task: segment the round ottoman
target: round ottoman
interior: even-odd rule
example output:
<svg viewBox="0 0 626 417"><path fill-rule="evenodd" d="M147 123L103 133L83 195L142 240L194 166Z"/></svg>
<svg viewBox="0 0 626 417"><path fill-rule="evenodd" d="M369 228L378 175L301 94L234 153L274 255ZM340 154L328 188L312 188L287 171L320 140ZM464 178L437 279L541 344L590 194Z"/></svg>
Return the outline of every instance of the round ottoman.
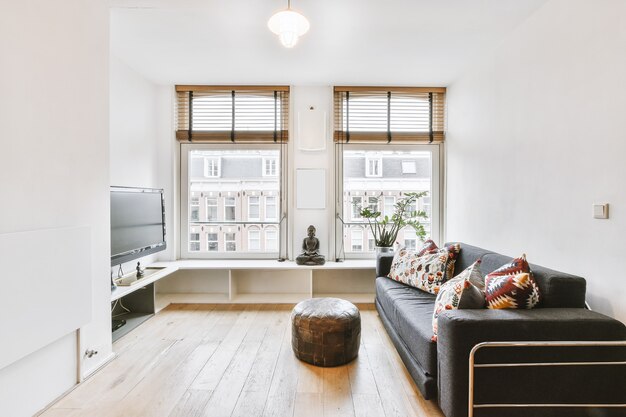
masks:
<svg viewBox="0 0 626 417"><path fill-rule="evenodd" d="M297 358L308 363L318 366L329 367L341 365L349 362L357 357L360 343L361 325L360 314L358 308L348 301L336 298L313 298L301 302L296 305L291 314L292 324L292 348Z"/></svg>

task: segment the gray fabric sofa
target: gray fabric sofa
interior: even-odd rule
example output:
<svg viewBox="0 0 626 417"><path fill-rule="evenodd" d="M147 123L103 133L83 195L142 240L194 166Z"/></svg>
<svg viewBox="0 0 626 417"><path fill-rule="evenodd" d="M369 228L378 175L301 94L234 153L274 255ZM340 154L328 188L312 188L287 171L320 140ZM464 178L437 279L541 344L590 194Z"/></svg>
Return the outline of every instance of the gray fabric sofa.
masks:
<svg viewBox="0 0 626 417"><path fill-rule="evenodd" d="M531 310L459 310L443 312L439 319L438 343L430 340L433 334L431 323L435 296L387 278L393 255L382 255L377 258L376 306L382 321L406 367L425 399L437 399L446 417L468 417L469 355L472 348L481 342L496 341L605 341L626 340L626 326L621 322L585 308L586 281L582 278L530 264L541 293L542 300L539 306ZM626 403L626 366L603 366L483 368L476 372L474 398L476 404L529 403L533 404L562 403ZM495 363L555 361L626 361L626 348L621 347L525 348L485 349L476 355L476 363ZM565 408L543 407L530 409L518 408L479 408L473 414L479 417L532 417L626 416L626 408ZM455 266L455 276L481 257L481 271L486 274L509 262L512 258L484 249L461 243L461 250Z"/></svg>

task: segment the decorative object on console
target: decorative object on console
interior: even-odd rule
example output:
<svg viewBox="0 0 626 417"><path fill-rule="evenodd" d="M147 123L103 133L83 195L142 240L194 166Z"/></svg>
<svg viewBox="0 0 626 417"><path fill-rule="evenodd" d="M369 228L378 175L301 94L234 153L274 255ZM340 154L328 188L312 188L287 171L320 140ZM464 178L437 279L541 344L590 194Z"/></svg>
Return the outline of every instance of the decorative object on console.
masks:
<svg viewBox="0 0 626 417"><path fill-rule="evenodd" d="M526 258L525 253L521 257L513 259L510 263L506 264L485 276L485 291L487 307L491 309L531 309L537 305L540 299L539 289L536 283Z"/></svg>
<svg viewBox="0 0 626 417"><path fill-rule="evenodd" d="M391 217L384 215L376 209L371 208L372 203L378 208L378 201L381 196L371 198L376 199L374 203L370 202L367 206L363 207L357 203L355 205L361 217L367 220L370 229L377 248L392 248L396 240L397 236L400 230L407 226L413 227L418 238L422 241L426 235L424 227L419 220L429 219L425 211L411 209L418 199L426 196L429 192L425 191L417 193L405 193L403 198L399 199L395 205L395 211Z"/></svg>
<svg viewBox="0 0 626 417"><path fill-rule="evenodd" d="M282 45L287 48L292 48L297 44L299 37L307 33L310 27L309 23L305 16L291 9L291 1L289 0L287 9L275 13L268 21L268 28L275 34L277 34Z"/></svg>
<svg viewBox="0 0 626 417"><path fill-rule="evenodd" d="M445 281L453 276L454 270L455 260L461 249L459 244L452 244L434 253L428 254L418 257L415 252L402 248L394 257L388 277L403 283L417 288L435 295L437 295L441 287Z"/></svg>
<svg viewBox="0 0 626 417"><path fill-rule="evenodd" d="M480 258L458 275L443 284L436 298L432 322L434 335L432 340L437 341L437 320L439 315L445 310L468 309L482 309L485 305L484 282L484 278L480 268Z"/></svg>
<svg viewBox="0 0 626 417"><path fill-rule="evenodd" d="M314 226L310 225L307 229L308 236L303 239L302 248L304 252L297 257L295 262L299 265L325 265L325 257L319 254L319 239L315 235L316 230Z"/></svg>

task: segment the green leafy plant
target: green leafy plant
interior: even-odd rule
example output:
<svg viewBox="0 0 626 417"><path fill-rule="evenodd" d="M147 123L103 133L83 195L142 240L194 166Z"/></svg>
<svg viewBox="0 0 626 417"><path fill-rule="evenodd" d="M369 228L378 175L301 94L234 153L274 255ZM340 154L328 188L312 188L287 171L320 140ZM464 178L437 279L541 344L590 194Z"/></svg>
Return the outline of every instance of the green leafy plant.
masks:
<svg viewBox="0 0 626 417"><path fill-rule="evenodd" d="M422 211L410 210L417 200L427 195L427 191L422 192L417 192L405 193L403 197L396 202L395 206L395 211L391 217L387 215L383 216L381 212L376 210L372 210L369 205L364 207L355 202L354 205L359 212L360 216L366 219L371 230L375 241L375 245L381 247L392 247L396 240L399 231L406 226L410 226L414 228L417 236L422 240L424 240L426 233L424 226L420 221L428 219L426 212ZM378 202L382 195L376 198L376 207L378 207Z"/></svg>

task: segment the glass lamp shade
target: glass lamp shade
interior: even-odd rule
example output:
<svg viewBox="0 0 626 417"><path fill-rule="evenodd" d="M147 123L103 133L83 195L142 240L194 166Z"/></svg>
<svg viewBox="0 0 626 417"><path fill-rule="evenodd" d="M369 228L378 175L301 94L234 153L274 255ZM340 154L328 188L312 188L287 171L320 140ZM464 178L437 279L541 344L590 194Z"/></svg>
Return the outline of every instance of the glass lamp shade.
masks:
<svg viewBox="0 0 626 417"><path fill-rule="evenodd" d="M281 42L285 47L290 48L296 45L298 38L308 32L310 25L307 19L301 14L289 9L278 12L271 17L268 22L268 28L274 33L278 35Z"/></svg>

